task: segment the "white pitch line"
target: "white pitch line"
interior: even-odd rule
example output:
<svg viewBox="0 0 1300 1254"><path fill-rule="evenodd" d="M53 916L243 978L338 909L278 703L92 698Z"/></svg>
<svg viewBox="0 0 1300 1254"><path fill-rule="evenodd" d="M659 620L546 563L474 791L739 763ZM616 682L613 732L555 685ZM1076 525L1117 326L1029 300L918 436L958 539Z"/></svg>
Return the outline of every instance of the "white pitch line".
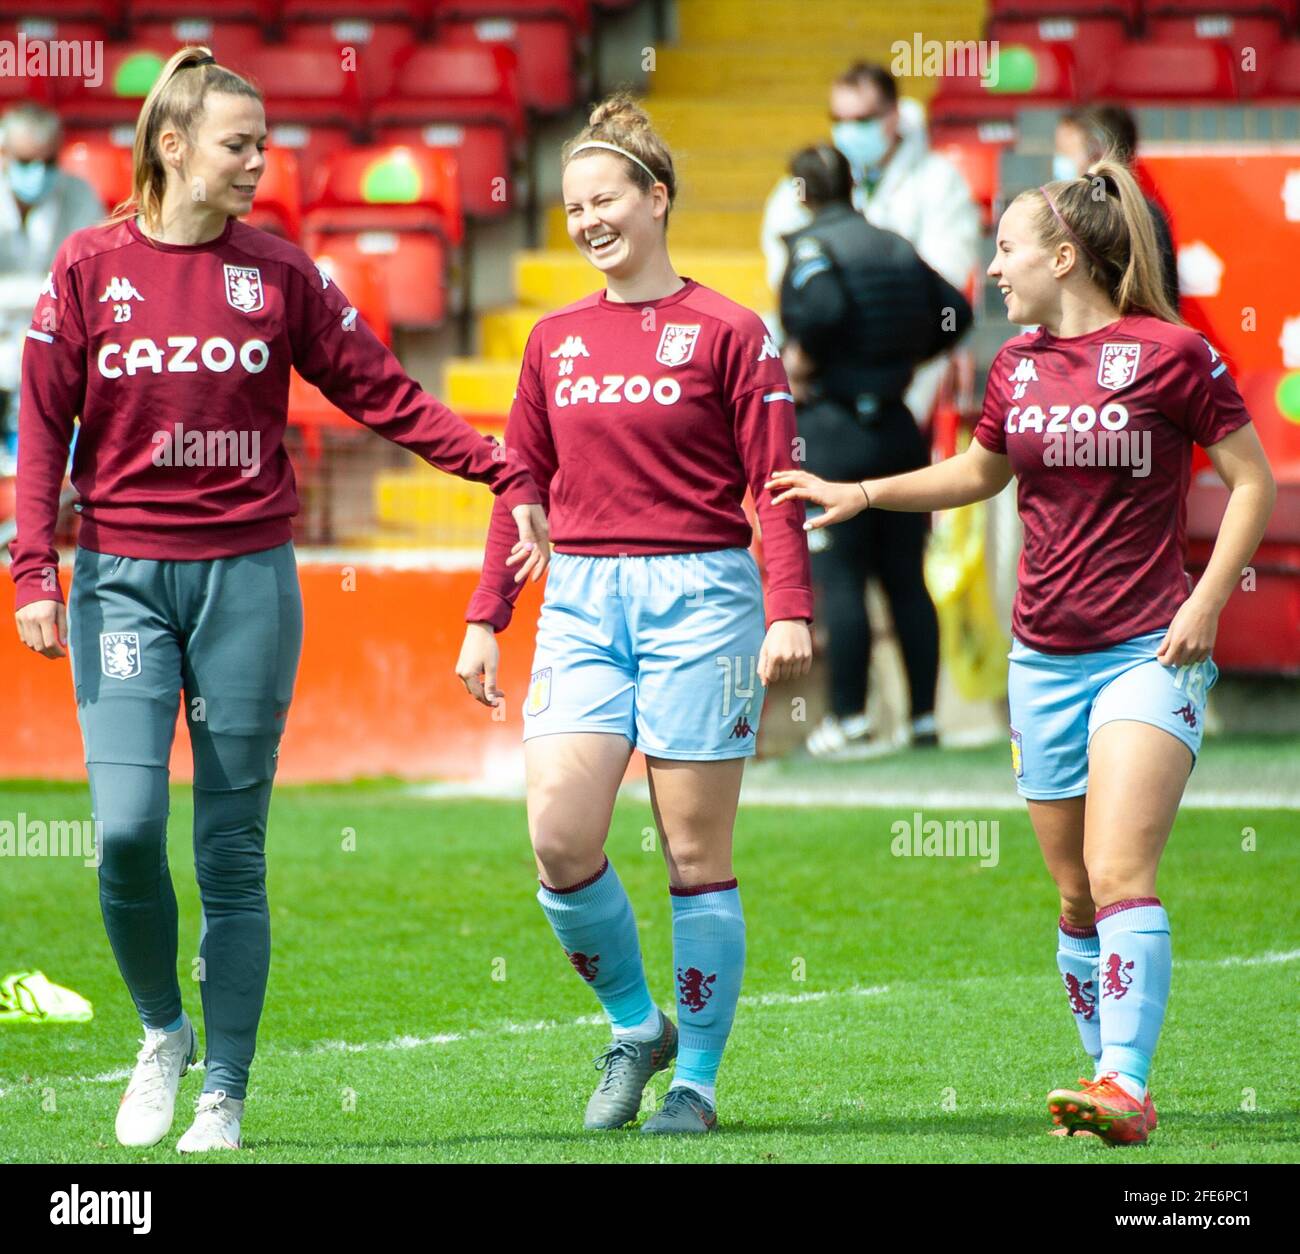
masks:
<svg viewBox="0 0 1300 1254"><path fill-rule="evenodd" d="M324 1041L303 1050L268 1051L275 1058L299 1058L328 1053L360 1053L424 1048L507 1034L520 1034L569 1027L601 1026L607 1022L603 1014L589 1014L568 1021L540 1020L530 1023L506 1023L462 1033L441 1033L428 1036L403 1036L386 1041L366 1042ZM741 1006L756 1007L789 1006L816 1003L832 998L879 996L895 991L897 986L880 985L809 991L796 994L774 993L744 995L739 999ZM1173 965L1178 968L1201 967L1247 967L1286 964L1300 960L1300 949L1242 957L1178 960ZM936 983L948 988L964 985L975 985L995 981L999 983L1041 981L1044 977L1036 972L974 977L953 980L908 982L908 987ZM129 1067L90 1076L68 1077L63 1083L115 1083L129 1078L132 1072ZM13 1090L0 1089L0 1099L11 1095ZM191 1069L202 1070L203 1063L199 1062Z"/></svg>

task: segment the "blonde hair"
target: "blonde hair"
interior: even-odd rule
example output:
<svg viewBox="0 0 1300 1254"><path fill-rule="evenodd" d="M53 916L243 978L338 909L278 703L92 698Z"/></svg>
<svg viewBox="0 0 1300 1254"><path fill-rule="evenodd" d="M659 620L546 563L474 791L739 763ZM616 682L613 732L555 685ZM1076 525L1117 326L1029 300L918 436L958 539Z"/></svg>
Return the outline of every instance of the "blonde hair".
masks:
<svg viewBox="0 0 1300 1254"><path fill-rule="evenodd" d="M1075 245L1086 276L1106 292L1121 315L1139 311L1182 326L1182 319L1169 301L1164 288L1159 252L1150 207L1130 170L1110 155L1092 164L1087 174L1072 180L1060 180L1020 193L1014 201L1037 202L1034 228L1044 248L1053 250L1064 241Z"/></svg>
<svg viewBox="0 0 1300 1254"><path fill-rule="evenodd" d="M262 93L241 76L211 61L212 53L206 46L192 45L180 49L169 59L146 97L137 120L133 151L133 193L114 208L105 224L113 224L140 214L151 233L161 231L163 199L166 187L166 170L158 146L159 136L168 125L177 128L191 144L205 111L207 95L212 91L250 97L262 101Z"/></svg>
<svg viewBox="0 0 1300 1254"><path fill-rule="evenodd" d="M630 181L647 194L657 180L666 185L670 207L665 214L665 229L678 189L672 156L667 146L654 129L649 117L629 90L619 90L595 106L589 116L588 123L577 135L566 142L561 150L561 169L565 168L575 157L575 150L592 141L611 143L633 155L653 172L653 176L634 161L616 153L612 154L621 162ZM591 149L592 153L608 149Z"/></svg>

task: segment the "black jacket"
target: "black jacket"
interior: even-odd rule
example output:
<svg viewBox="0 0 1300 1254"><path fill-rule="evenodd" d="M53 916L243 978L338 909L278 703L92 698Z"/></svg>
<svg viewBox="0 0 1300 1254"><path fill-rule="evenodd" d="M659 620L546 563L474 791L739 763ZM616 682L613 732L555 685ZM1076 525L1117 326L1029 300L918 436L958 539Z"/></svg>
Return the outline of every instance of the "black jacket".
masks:
<svg viewBox="0 0 1300 1254"><path fill-rule="evenodd" d="M915 366L952 347L971 325L973 311L963 295L921 260L910 243L898 234L873 226L849 205L836 203L822 208L809 226L785 236L791 257L782 283L780 313L786 335L798 341L817 366L816 389L825 397L851 403L864 392L883 398L901 397L910 381Z"/></svg>

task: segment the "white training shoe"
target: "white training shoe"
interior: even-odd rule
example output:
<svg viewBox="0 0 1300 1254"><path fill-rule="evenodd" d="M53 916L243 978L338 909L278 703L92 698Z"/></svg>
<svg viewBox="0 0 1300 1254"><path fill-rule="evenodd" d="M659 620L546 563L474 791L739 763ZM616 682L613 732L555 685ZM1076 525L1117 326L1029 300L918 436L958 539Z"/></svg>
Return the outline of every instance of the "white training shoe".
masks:
<svg viewBox="0 0 1300 1254"><path fill-rule="evenodd" d="M197 1099L195 1120L177 1144L178 1153L191 1153L218 1150L237 1150L241 1148L240 1125L243 1109L243 1100L229 1098L223 1090L210 1093L204 1093Z"/></svg>
<svg viewBox="0 0 1300 1254"><path fill-rule="evenodd" d="M144 1147L154 1145L166 1135L173 1122L175 1101L180 1079L196 1061L198 1049L197 1033L186 1014L182 1027L169 1034L161 1029L147 1028L131 1079L121 1100L115 1123L116 1137L123 1146Z"/></svg>

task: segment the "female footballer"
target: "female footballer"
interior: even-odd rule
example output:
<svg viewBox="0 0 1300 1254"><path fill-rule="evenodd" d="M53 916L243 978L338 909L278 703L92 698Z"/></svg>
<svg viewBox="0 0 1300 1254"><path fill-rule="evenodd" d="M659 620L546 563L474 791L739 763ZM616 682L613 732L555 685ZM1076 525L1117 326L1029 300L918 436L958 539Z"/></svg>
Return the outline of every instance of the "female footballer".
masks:
<svg viewBox="0 0 1300 1254"><path fill-rule="evenodd" d="M1020 193L1002 216L989 276L999 282L1011 322L1038 327L1006 343L992 362L983 410L968 451L939 464L899 476L848 484L827 483L799 471L774 475L775 500L811 500L826 510L809 527L838 523L869 507L909 511L948 509L990 498L1015 475L1024 534L1009 675L1013 767L1049 871L1060 892L1057 962L1085 1048L1096 1062L1095 1078L1048 1094L1055 1131L1091 1130L1113 1144L1143 1143L1157 1120L1146 1086L1170 986L1170 923L1156 889L1157 868L1203 735L1207 691L1218 676L1211 655L1220 612L1262 535L1275 497L1272 475L1241 397L1214 347L1181 323L1165 297L1149 210L1128 170L1106 159L1083 176ZM1202 445L1231 494L1210 561L1194 590L1184 569L1186 502L1193 442Z"/></svg>
<svg viewBox="0 0 1300 1254"><path fill-rule="evenodd" d="M265 119L261 94L199 46L173 54L142 106L134 145L134 195L105 224L76 232L62 245L35 311L22 372L17 518L12 567L20 638L45 658L70 654L95 818L102 825L101 906L111 946L143 1025L145 1039L115 1121L119 1142L138 1147L156 1144L171 1127L179 1079L197 1056L197 1033L183 1009L177 977L177 908L166 857L169 755L182 691L194 760L194 854L203 912L198 971L206 1032L206 1070L196 1118L177 1146L183 1152L239 1147L243 1103L270 963L264 846L272 780L300 652L302 608L290 532L297 504L292 466L283 445L291 365L353 418L446 471L489 485L525 540L545 540L540 495L519 459L471 429L409 378L327 276L298 247L236 221L250 209L264 165ZM82 522L66 621L53 540L61 480L76 415L81 423L72 469Z"/></svg>
<svg viewBox="0 0 1300 1254"><path fill-rule="evenodd" d="M598 997L612 1024L613 1042L596 1061L604 1073L585 1111L587 1129L615 1128L635 1119L648 1077L677 1060L673 1083L643 1132L707 1132L716 1126L716 1077L739 997L745 952L745 927L732 860L732 838L744 761L753 754L766 684L810 670L812 598L802 505L775 509L761 487L772 469L792 464L794 404L780 358L757 315L673 270L664 236L677 182L671 154L629 94L619 93L595 108L586 127L561 150L569 238L606 281L604 290L541 318L530 335L505 436L540 484L554 542L524 718L529 831L541 882L538 899L572 966ZM650 996L630 901L604 851L616 793L634 747L646 755L652 806L668 870L680 1035ZM498 632L506 627L520 586L509 565L523 557L503 511L494 509L481 582L470 603L458 674L479 702L497 704ZM767 565L766 636L763 593L742 501L748 486L756 502Z"/></svg>

